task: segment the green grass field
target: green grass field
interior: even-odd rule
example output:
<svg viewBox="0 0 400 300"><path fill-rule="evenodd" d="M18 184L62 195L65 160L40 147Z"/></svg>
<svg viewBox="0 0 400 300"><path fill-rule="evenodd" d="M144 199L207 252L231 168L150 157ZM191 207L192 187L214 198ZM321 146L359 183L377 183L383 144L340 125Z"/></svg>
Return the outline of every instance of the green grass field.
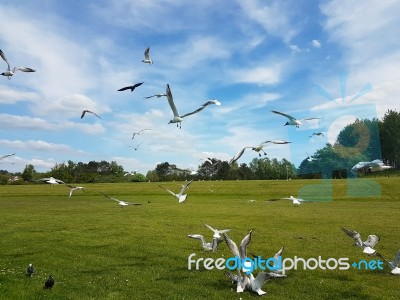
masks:
<svg viewBox="0 0 400 300"><path fill-rule="evenodd" d="M349 263L363 259L371 260L376 258L364 255L360 249L352 246L353 241L341 231L340 226L359 231L364 239L373 232L382 238L375 248L390 259L400 247L400 187L398 177L372 179L334 180L324 184L316 180L268 181L217 181L193 182L188 191L189 196L186 204L181 204L154 183L92 184L85 185L86 192L77 191L72 197L68 197L69 188L61 185L0 185L0 299L255 299L259 296L245 292L237 295L236 288L220 270L188 270L188 256L194 252L197 257L227 258L232 256L225 243L221 243L215 253L204 252L199 241L187 238L187 234L200 233L210 240L213 233L205 227L205 223L219 229L230 228L229 236L238 244L250 228L254 230L249 250L266 258L271 257L281 246L285 246L284 258L296 256L306 258L314 257L331 258L349 257ZM398 299L400 292L400 276L391 275L386 265L384 270L289 270L286 278L267 282L264 286L268 299ZM327 201L304 204L296 208L288 201L265 202L266 199L301 195L320 189L332 193L333 200L320 198ZM100 192L128 201L144 203L140 206L120 207L117 203L103 197ZM43 283L51 273L57 282L52 290L42 290ZM29 263L33 263L37 272L30 278L24 274ZM181 182L167 182L164 186L175 191L180 190ZM249 203L250 198L258 201Z"/></svg>

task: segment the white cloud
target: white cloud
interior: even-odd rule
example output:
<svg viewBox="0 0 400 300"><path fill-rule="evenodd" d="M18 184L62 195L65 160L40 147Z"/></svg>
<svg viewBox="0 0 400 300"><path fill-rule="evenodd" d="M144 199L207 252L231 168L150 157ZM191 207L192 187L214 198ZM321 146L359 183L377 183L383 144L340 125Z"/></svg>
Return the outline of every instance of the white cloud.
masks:
<svg viewBox="0 0 400 300"><path fill-rule="evenodd" d="M26 151L49 152L56 152L72 154L77 154L81 155L86 153L81 150L76 150L69 146L70 145L49 143L41 140L28 140L24 141L18 140L8 140L2 139L0 141L0 145L7 148Z"/></svg>
<svg viewBox="0 0 400 300"><path fill-rule="evenodd" d="M238 83L250 83L262 85L269 85L278 83L280 79L281 75L281 66L276 65L269 67L261 67L247 68L237 69L231 70L229 75L232 79L233 82Z"/></svg>
<svg viewBox="0 0 400 300"><path fill-rule="evenodd" d="M316 48L321 48L321 46L322 46L320 41L319 40L315 40L315 39L311 41L312 46Z"/></svg>

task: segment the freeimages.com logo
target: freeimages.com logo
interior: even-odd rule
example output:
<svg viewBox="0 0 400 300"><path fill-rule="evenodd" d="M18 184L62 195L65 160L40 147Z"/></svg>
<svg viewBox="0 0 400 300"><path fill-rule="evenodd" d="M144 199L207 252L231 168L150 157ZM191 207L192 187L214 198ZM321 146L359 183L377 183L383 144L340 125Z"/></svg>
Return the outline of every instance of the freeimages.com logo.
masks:
<svg viewBox="0 0 400 300"><path fill-rule="evenodd" d="M188 257L188 270L198 270L202 267L207 270L217 269L222 270L227 269L232 271L239 269L243 270L247 274L249 274L256 270L263 271L271 271L280 272L284 275L286 271L294 269L295 270L301 269L306 270L314 270L318 269L323 270L348 270L352 267L361 270L374 270L378 269L383 270L383 262L380 260L361 260L357 262L350 263L350 259L345 257L341 258L333 258L323 259L320 255L316 258L311 258L305 259L300 257L294 256L294 258L286 258L282 259L282 257L264 259L260 256L253 258L254 259L249 258L231 257L227 259L223 258L214 259L209 257L205 259L201 257L195 258L196 254L192 252Z"/></svg>

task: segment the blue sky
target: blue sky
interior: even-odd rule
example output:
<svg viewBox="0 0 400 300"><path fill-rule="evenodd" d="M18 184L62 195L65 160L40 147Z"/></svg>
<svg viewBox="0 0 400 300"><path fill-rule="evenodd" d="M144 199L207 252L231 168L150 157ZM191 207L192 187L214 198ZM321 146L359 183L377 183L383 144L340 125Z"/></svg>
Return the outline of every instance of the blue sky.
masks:
<svg viewBox="0 0 400 300"><path fill-rule="evenodd" d="M356 118L382 117L388 109L399 110L400 86L400 2L391 0L341 1L269 1L253 0L239 1L129 0L79 1L1 1L0 46L12 66L25 66L37 69L36 73L17 73L10 81L5 77L0 78L0 154L17 153L1 162L0 169L22 171L27 164L34 164L36 171L48 171L58 162L116 161L127 171L136 170L145 173L165 161L194 171L206 156L229 161L244 146L256 146L265 140L278 139L291 140L291 145L267 145L265 150L270 158L288 159L297 166L307 155L324 146L326 142L333 142L341 128ZM221 106L210 105L200 113L185 118L180 129L168 122L173 116L165 97L146 100L142 97L164 92L169 82L179 114L193 111L208 99L219 99ZM320 121L308 123L298 129L284 125L285 117L273 114L270 110L278 110L299 118L322 117ZM141 62L145 48L149 47L154 64L150 66ZM237 163L249 163L258 154L248 150ZM117 92L118 88L144 81L143 85L133 91ZM100 114L101 120L90 114L80 119L81 113L85 108ZM152 129L131 140L132 133L145 128ZM309 138L311 132L324 131L326 136ZM0 61L4 71L6 62Z"/></svg>

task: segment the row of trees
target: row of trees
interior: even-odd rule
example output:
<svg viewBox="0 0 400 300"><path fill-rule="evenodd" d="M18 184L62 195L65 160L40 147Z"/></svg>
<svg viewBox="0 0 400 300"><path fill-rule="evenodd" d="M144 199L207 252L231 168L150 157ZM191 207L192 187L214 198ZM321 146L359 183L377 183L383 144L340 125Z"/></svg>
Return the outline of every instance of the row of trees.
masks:
<svg viewBox="0 0 400 300"><path fill-rule="evenodd" d="M19 175L26 183L40 178L53 176L66 182L86 183L91 182L155 181L184 180L190 179L207 180L242 180L265 179L286 179L298 177L309 178L344 178L352 174L350 168L360 161L369 161L381 158L385 163L394 167L400 166L400 113L389 109L382 120L372 119L357 120L353 123L346 126L339 134L337 140L333 145L327 144L323 148L316 151L311 158L304 159L297 169L292 163L285 159L280 160L266 158L254 158L249 164L243 163L239 165L236 162L232 164L214 158L199 165L197 172L178 168L173 164L166 162L158 164L154 170L149 171L146 175L136 174L127 176L123 168L114 161L110 162L104 161L99 162L93 161L86 163L75 163L70 160L66 163L57 164L49 172L43 173L36 172L33 165L27 165L21 174L10 174L6 171L0 169L0 183L4 183L13 175Z"/></svg>

